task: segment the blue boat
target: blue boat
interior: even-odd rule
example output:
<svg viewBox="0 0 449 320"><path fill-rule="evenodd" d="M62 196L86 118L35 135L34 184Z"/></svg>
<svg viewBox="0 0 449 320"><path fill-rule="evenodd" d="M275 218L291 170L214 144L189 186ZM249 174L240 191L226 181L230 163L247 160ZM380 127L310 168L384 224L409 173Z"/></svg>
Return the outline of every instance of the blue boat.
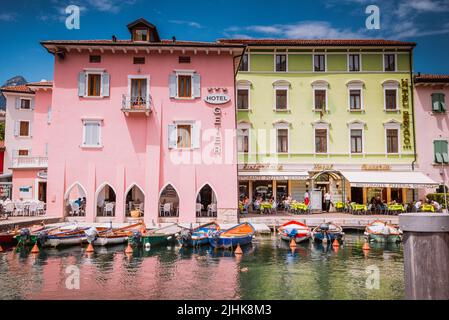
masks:
<svg viewBox="0 0 449 320"><path fill-rule="evenodd" d="M238 245L243 246L251 243L255 230L253 226L249 223L245 222L223 231L210 232L208 239L210 244L214 248L221 248L226 249L235 247Z"/></svg>
<svg viewBox="0 0 449 320"><path fill-rule="evenodd" d="M211 222L194 228L186 229L188 228L182 229L179 241L183 247L195 247L209 244L208 234L217 230L219 230L218 224L214 222Z"/></svg>
<svg viewBox="0 0 449 320"><path fill-rule="evenodd" d="M334 223L330 222L319 225L312 230L312 238L316 241L323 242L323 240L331 243L335 240L339 241L337 242L342 242L344 237L344 233L342 227Z"/></svg>

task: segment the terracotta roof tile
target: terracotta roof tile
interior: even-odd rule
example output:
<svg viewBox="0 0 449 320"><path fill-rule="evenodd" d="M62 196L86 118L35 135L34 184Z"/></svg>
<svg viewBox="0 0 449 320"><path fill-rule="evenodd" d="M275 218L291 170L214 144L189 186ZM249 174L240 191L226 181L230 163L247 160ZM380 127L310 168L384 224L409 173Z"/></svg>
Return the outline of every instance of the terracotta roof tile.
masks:
<svg viewBox="0 0 449 320"><path fill-rule="evenodd" d="M28 83L27 86L52 86L53 84L53 82L51 81L40 81L38 82Z"/></svg>
<svg viewBox="0 0 449 320"><path fill-rule="evenodd" d="M229 43L211 42L189 41L176 40L174 43L173 40L161 40L161 42L153 42L149 43L143 42L137 42L130 40L119 40L115 41L109 40L51 40L47 41L42 41L41 44L45 46L46 45L56 44L57 45L93 45L124 45L147 46L157 46L161 45L168 46L166 45L181 46L186 46L190 45L195 46L204 46L225 47L234 46L239 47L242 45L238 43Z"/></svg>
<svg viewBox="0 0 449 320"><path fill-rule="evenodd" d="M27 93L34 94L34 91L30 89L27 85L19 85L17 86L10 86L0 87L0 90L4 92L10 92Z"/></svg>
<svg viewBox="0 0 449 320"><path fill-rule="evenodd" d="M418 74L420 75L416 75L414 79L415 83L449 83L449 75L433 74Z"/></svg>
<svg viewBox="0 0 449 320"><path fill-rule="evenodd" d="M219 39L218 41L221 43L229 43L233 44L238 43L248 45L260 45L265 46L269 45L274 46L405 46L412 47L416 46L416 42L406 42L394 40L376 39L304 39Z"/></svg>

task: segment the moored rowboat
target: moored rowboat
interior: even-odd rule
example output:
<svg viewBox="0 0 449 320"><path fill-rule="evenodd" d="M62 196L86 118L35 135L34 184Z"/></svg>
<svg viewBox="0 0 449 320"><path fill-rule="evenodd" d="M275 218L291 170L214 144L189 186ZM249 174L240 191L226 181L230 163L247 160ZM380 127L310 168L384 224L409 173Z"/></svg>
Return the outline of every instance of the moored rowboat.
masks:
<svg viewBox="0 0 449 320"><path fill-rule="evenodd" d="M38 225L34 225L28 228L24 228L20 229L16 228L15 229L0 233L0 244L15 244L17 241L16 237L21 234L26 235L24 234L28 235L34 232L37 232L42 230L45 229L45 225L46 224L42 223Z"/></svg>
<svg viewBox="0 0 449 320"><path fill-rule="evenodd" d="M365 233L364 233L367 237L369 241L380 242L384 242L393 243L401 241L402 231L398 228L381 220L377 220L367 225L365 229Z"/></svg>
<svg viewBox="0 0 449 320"><path fill-rule="evenodd" d="M211 223L204 224L197 227L188 229L186 228L182 230L179 240L182 245L186 247L193 247L210 244L209 243L208 235L210 231L214 231L219 230L218 224L214 222L209 222Z"/></svg>
<svg viewBox="0 0 449 320"><path fill-rule="evenodd" d="M290 241L294 239L296 243L301 243L300 242L308 240L311 236L311 232L309 227L305 224L294 220L292 220L280 226L278 229L279 234L281 239L285 241Z"/></svg>
<svg viewBox="0 0 449 320"><path fill-rule="evenodd" d="M134 232L140 230L138 229L146 230L145 224L141 220L141 222L127 226L119 228L108 230L103 232L95 237L94 241L89 241L90 239L87 240L94 245L98 245L103 246L110 245L121 244L125 243L128 239Z"/></svg>
<svg viewBox="0 0 449 320"><path fill-rule="evenodd" d="M326 241L330 243L336 240L340 242L343 240L344 234L342 227L336 224L331 222L327 222L327 223L322 224L314 228L312 232L312 238L317 241L323 242Z"/></svg>
<svg viewBox="0 0 449 320"><path fill-rule="evenodd" d="M223 231L218 231L210 232L208 239L211 246L215 248L232 248L238 245L243 246L251 243L255 230L253 226L249 223L245 222Z"/></svg>

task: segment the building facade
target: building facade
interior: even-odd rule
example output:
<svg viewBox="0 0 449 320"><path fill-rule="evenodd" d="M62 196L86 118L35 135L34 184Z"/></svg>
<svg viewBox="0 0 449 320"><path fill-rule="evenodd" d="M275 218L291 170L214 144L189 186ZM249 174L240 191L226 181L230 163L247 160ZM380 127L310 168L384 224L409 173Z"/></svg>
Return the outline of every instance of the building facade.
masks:
<svg viewBox="0 0 449 320"><path fill-rule="evenodd" d="M420 169L441 185L449 185L449 163L448 152L449 130L449 119L446 102L449 95L449 76L445 75L438 75L420 74L415 77L415 85L414 98L415 102L417 145L418 161ZM426 193L435 192L435 188L429 188L420 192L420 197L423 199ZM442 193L444 189L440 187L438 191Z"/></svg>
<svg viewBox="0 0 449 320"><path fill-rule="evenodd" d="M119 222L142 217L148 223L175 221L188 222L204 219L217 219L221 221L237 221L237 171L234 135L235 126L234 79L244 48L241 44L230 44L161 40L155 26L141 18L128 25L131 40L117 40L115 36L110 40L72 41L46 41L41 44L55 57L52 99L52 115L49 137L48 153L49 159L47 203L47 215L67 217L90 222L111 220Z"/></svg>
<svg viewBox="0 0 449 320"><path fill-rule="evenodd" d="M302 200L306 190L311 194L312 209L321 209L323 194L328 190L333 196L334 201L349 200L366 204L371 197L379 196L385 201L409 202L415 197L414 190L435 183L415 169L414 126L411 84L413 43L407 42L380 40L258 40L222 39L222 43L241 43L248 46L240 67L236 85L238 118L239 193L253 198L257 194L267 194L278 199L289 193L295 200Z"/></svg>

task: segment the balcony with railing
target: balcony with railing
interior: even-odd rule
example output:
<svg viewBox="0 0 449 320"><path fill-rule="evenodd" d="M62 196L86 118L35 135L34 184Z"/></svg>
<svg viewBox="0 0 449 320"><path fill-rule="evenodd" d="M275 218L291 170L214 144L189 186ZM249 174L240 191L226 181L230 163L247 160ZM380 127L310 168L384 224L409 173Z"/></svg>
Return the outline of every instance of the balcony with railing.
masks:
<svg viewBox="0 0 449 320"><path fill-rule="evenodd" d="M152 100L151 96L143 97L135 96L123 95L122 100L122 110L125 114L127 116L132 113L139 114L144 114L148 117L151 111Z"/></svg>
<svg viewBox="0 0 449 320"><path fill-rule="evenodd" d="M14 169L31 168L47 168L48 164L48 157L40 156L17 156L12 158L12 168Z"/></svg>

